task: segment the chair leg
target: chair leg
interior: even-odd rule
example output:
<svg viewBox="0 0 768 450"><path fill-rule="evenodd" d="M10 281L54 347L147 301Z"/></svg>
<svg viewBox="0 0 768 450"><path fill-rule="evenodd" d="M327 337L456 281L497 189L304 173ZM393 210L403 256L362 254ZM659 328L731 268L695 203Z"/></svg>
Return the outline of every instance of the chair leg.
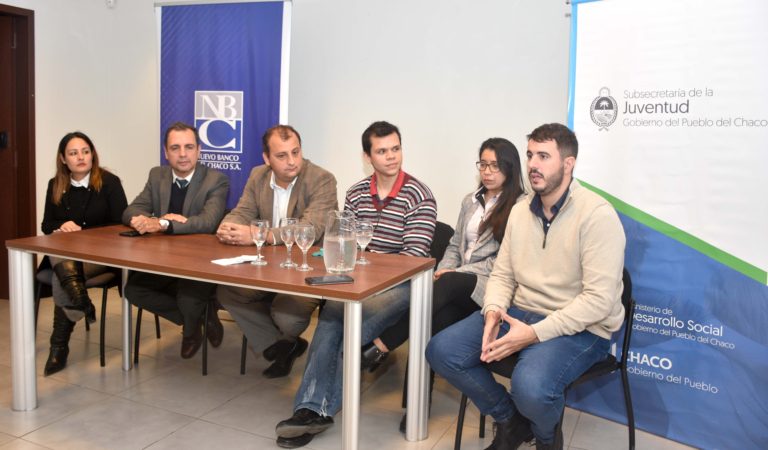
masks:
<svg viewBox="0 0 768 450"><path fill-rule="evenodd" d="M486 417L485 415L481 413L480 415L479 424L479 436L481 439L485 437L485 427Z"/></svg>
<svg viewBox="0 0 768 450"><path fill-rule="evenodd" d="M247 343L248 341L245 335L243 335L242 340L241 354L240 369L240 374L243 375L245 374L245 368L247 352Z"/></svg>
<svg viewBox="0 0 768 450"><path fill-rule="evenodd" d="M105 368L105 331L106 313L106 309L108 293L108 286L104 286L103 289L100 321L100 366Z"/></svg>
<svg viewBox="0 0 768 450"><path fill-rule="evenodd" d="M207 358L208 354L207 335L208 330L207 325L208 310L211 302L208 302L204 310L203 323L202 328L203 326L202 359L202 375L205 376L207 375Z"/></svg>
<svg viewBox="0 0 768 450"><path fill-rule="evenodd" d="M141 308L137 308L137 314L135 331L134 350L134 365L138 364L139 356L139 345L140 339L141 321L143 309Z"/></svg>
<svg viewBox="0 0 768 450"><path fill-rule="evenodd" d="M157 314L154 315L155 319L155 324L156 334L156 338L159 339L161 338L160 324L159 317Z"/></svg>
<svg viewBox="0 0 768 450"><path fill-rule="evenodd" d="M40 298L42 287L42 283L36 281L35 285L34 296L34 300L35 328L35 332L37 329L37 325L39 309Z"/></svg>
<svg viewBox="0 0 768 450"><path fill-rule="evenodd" d="M466 395L463 393L460 402L460 407L458 416L456 433L455 437L454 450L460 450L464 421L468 399Z"/></svg>
<svg viewBox="0 0 768 450"><path fill-rule="evenodd" d="M635 446L635 425L633 409L627 371L622 368L620 371L621 372L622 384L625 402L627 416L627 420L629 439L629 450L634 450Z"/></svg>

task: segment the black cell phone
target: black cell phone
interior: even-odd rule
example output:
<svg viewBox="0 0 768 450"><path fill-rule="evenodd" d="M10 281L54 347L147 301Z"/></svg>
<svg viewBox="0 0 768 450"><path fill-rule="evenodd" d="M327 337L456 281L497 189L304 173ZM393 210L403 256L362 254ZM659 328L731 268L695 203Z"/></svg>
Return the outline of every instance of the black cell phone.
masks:
<svg viewBox="0 0 768 450"><path fill-rule="evenodd" d="M354 279L352 277L345 275L328 275L326 276L321 276L309 277L305 278L305 282L309 285L318 285L341 284L348 284L353 283Z"/></svg>
<svg viewBox="0 0 768 450"><path fill-rule="evenodd" d="M119 233L120 236L129 237L133 237L142 236L140 235L142 234L135 230L127 230L129 231L124 231Z"/></svg>

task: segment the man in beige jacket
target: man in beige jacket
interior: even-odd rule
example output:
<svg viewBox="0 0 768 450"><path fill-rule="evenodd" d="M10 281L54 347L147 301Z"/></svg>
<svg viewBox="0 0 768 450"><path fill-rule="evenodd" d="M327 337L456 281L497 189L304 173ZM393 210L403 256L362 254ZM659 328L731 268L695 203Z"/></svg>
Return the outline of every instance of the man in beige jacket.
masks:
<svg viewBox="0 0 768 450"><path fill-rule="evenodd" d="M528 136L527 171L533 194L512 209L501 248L488 282L482 310L435 336L428 346L427 357L433 369L467 395L484 414L493 416L498 426L491 449L515 449L535 436L537 449L563 449L562 431L558 425L564 408L564 389L595 363L604 359L608 354L611 334L622 326L623 314L621 300L625 237L617 214L609 203L572 179L579 144L573 132L561 124L546 124L537 128ZM501 360L515 353L519 354L508 391L494 379L484 363Z"/></svg>
<svg viewBox="0 0 768 450"><path fill-rule="evenodd" d="M297 218L314 226L316 241L322 241L328 211L338 208L336 180L331 173L303 158L300 135L292 126L278 125L267 130L262 139L264 164L253 169L237 205L222 221L217 231L219 242L232 245L253 245L250 233L250 222L257 219L268 220L273 227L267 239L267 244L282 244L277 227L281 218ZM319 303L319 299L226 286L219 286L217 290L218 299L236 321L246 336L252 349L274 363L263 372L269 378L283 377L289 373L296 358L306 351L308 343L299 336L308 326L311 314Z"/></svg>

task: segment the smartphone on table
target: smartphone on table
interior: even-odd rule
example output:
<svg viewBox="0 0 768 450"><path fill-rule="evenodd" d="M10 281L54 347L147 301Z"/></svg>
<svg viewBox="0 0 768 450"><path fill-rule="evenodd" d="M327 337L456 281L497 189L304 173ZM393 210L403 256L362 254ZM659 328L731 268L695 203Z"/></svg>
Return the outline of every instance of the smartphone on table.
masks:
<svg viewBox="0 0 768 450"><path fill-rule="evenodd" d="M342 284L348 284L353 283L354 279L352 277L345 275L327 275L325 276L319 276L309 277L305 278L306 284L314 286L317 285Z"/></svg>

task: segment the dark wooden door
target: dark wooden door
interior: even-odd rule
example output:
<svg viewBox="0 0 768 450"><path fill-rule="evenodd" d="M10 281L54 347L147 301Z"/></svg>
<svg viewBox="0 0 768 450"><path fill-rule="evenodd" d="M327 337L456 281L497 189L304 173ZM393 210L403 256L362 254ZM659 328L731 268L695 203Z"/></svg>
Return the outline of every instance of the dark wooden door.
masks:
<svg viewBox="0 0 768 450"><path fill-rule="evenodd" d="M34 235L37 229L36 211L34 121L34 11L0 4L0 299L8 299L8 261L5 240Z"/></svg>
<svg viewBox="0 0 768 450"><path fill-rule="evenodd" d="M16 164L17 159L15 141L15 91L14 34L13 18L9 16L0 16L0 178L2 185L0 189L0 242L18 236L17 221L14 219L18 216ZM3 244L0 253L0 274L8 274L8 261L6 248ZM8 298L8 276L0 276L0 298Z"/></svg>

